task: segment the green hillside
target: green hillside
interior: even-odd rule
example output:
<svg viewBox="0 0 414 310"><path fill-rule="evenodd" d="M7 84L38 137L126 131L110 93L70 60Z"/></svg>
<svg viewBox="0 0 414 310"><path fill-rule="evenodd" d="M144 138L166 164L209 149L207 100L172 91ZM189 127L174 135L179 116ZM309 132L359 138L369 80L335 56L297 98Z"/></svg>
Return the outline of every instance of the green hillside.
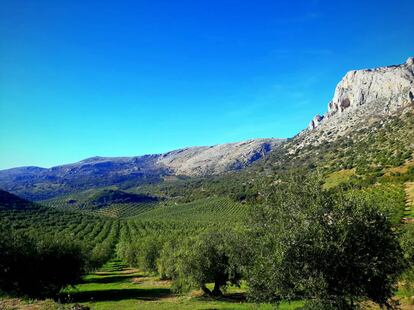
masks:
<svg viewBox="0 0 414 310"><path fill-rule="evenodd" d="M102 189L96 189L79 192L77 192L57 198L46 200L41 202L43 205L64 210L81 211L85 213L91 213L113 218L121 218L134 216L147 211L155 207L162 199L149 195L132 193L112 188L104 188Z"/></svg>
<svg viewBox="0 0 414 310"><path fill-rule="evenodd" d="M148 220L150 219L174 221L194 221L207 222L234 221L242 221L246 215L248 210L248 206L244 204L235 202L228 198L216 198L213 197L196 200L188 203L176 203L156 206L158 207L141 214L136 218Z"/></svg>
<svg viewBox="0 0 414 310"><path fill-rule="evenodd" d="M368 249L374 252L362 253L362 258L383 251L372 238L380 238L378 244L397 242L403 247L393 253L404 255L405 263L411 261L414 236L413 222L414 146L414 124L412 114L405 114L400 117L390 118L329 143L305 147L294 153L287 151L302 141L300 136L288 141L285 146L271 153L269 157L241 171L215 176L187 178L170 178L157 183L122 186L99 187L83 191L77 191L35 204L4 191L0 191L0 227L13 233L35 240L37 247L52 240L61 244L79 244L89 261L85 277L74 288L61 291L60 297L68 306L77 301L94 309L108 309L116 305L150 307L148 299L156 299L160 307L216 308L231 309L236 300L241 309L250 308L245 296L255 299L263 289L260 278L266 279L275 262L282 264L286 261L261 262L282 239L289 248L289 257L310 258L309 262L325 262L313 267L329 279L332 269L323 271L332 250L349 269L366 268L369 283L397 278L397 274L372 281L368 276L373 274L372 265L352 265L356 259L347 257ZM202 285L195 281L193 271L206 272L205 266L214 266L217 259L231 270L226 281L223 300L203 297L200 288L212 294L215 278L206 278ZM397 292L390 283L385 294L396 294L403 304L410 304L409 297L414 295L414 272L412 268L402 272L404 264L395 255L390 262L381 262L382 266L393 266L392 270L399 270ZM304 304L308 297L296 287L291 296L285 295L284 300L293 299L292 309ZM340 221L326 224L323 219L332 212ZM113 267L119 263L119 270L97 270L107 262ZM326 243L313 253L315 239ZM263 295L258 301L273 301L271 295ZM302 275L295 273L302 266L294 264L293 272L298 279ZM289 266L273 270L271 274L289 270ZM322 224L322 232L316 232L311 228ZM254 257L260 264L246 263ZM333 224L338 225L338 230L329 231ZM298 285L310 285L305 278ZM280 304L289 309L289 304L284 301ZM364 301L368 298L364 294L359 301ZM356 249L354 237L360 242ZM295 279L287 278L290 283L295 283ZM262 304L263 310L271 305ZM88 301L95 297L97 303Z"/></svg>

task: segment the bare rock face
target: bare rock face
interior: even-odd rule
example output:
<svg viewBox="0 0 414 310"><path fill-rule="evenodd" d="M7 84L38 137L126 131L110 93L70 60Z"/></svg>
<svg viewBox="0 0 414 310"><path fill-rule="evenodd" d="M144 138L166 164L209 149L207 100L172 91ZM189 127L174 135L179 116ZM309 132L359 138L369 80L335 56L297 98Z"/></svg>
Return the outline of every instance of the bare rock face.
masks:
<svg viewBox="0 0 414 310"><path fill-rule="evenodd" d="M410 103L413 101L414 87L414 58L410 57L405 64L372 69L352 71L348 72L336 88L334 96L328 107L328 117L331 117L338 113L340 114L348 110L352 110L356 109L360 106L376 102L381 102L384 112L393 111Z"/></svg>
<svg viewBox="0 0 414 310"><path fill-rule="evenodd" d="M308 126L308 129L312 130L313 129L314 129L321 123L324 118L324 116L322 116L318 114L317 114L311 121Z"/></svg>
<svg viewBox="0 0 414 310"><path fill-rule="evenodd" d="M206 147L192 147L174 151L161 155L158 160L157 164L170 168L175 174L182 175L204 175L217 174L233 170L241 169L255 161L263 157L273 149L282 143L285 139L255 139L242 142L222 144Z"/></svg>
<svg viewBox="0 0 414 310"><path fill-rule="evenodd" d="M328 112L322 116L318 115L313 118L309 125L307 130L302 131L298 136L301 137L302 144L298 148L308 144L317 145L325 141L331 141L336 139L337 137L347 135L350 131L359 129L368 126L375 121L412 108L414 104L414 58L410 56L404 64L377 68L352 71L348 72L338 84L335 91L333 98L328 105Z"/></svg>

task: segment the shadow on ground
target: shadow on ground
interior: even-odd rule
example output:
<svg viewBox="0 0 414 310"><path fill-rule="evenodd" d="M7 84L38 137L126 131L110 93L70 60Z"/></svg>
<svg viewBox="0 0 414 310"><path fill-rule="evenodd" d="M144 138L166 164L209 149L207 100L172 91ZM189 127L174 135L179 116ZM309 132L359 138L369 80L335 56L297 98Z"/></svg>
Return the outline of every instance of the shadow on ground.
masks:
<svg viewBox="0 0 414 310"><path fill-rule="evenodd" d="M92 278L88 278L83 280L82 283L95 283L106 284L120 282L124 282L130 280L134 278L142 278L142 276L141 275L133 274L126 274L124 275L104 276L100 277L100 275L96 275Z"/></svg>
<svg viewBox="0 0 414 310"><path fill-rule="evenodd" d="M73 292L71 293L68 302L80 302L103 301L117 301L127 299L137 299L141 300L154 301L166 297L170 297L172 293L170 289L164 288L143 289L137 288L133 288L129 289L121 289L99 290L93 291Z"/></svg>
<svg viewBox="0 0 414 310"><path fill-rule="evenodd" d="M242 293L228 293L224 295L219 297L210 297L205 295L195 298L198 299L200 301L221 301L238 303L247 301L246 294Z"/></svg>

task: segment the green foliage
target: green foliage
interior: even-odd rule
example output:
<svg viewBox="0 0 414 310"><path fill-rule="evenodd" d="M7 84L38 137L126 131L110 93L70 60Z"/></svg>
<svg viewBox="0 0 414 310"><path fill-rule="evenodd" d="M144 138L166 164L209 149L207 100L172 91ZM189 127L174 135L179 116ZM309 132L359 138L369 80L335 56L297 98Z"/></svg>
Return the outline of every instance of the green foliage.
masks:
<svg viewBox="0 0 414 310"><path fill-rule="evenodd" d="M397 225L399 224L402 217L403 218L406 201L406 197L403 184L393 183L384 183L380 184L376 184L363 188L356 188L352 187L348 189L345 194L349 200L358 199L369 200L373 204L382 212L388 217L392 224Z"/></svg>
<svg viewBox="0 0 414 310"><path fill-rule="evenodd" d="M19 207L15 203L19 198L8 193L7 199L3 199L0 203L0 225L7 227L17 236L26 236L33 239L40 240L58 240L64 242L74 242L80 245L87 253L90 268L96 268L100 266L112 257L114 248L116 244L120 226L119 222L103 218L96 217L79 213L54 209L31 203L26 201L18 203Z"/></svg>
<svg viewBox="0 0 414 310"><path fill-rule="evenodd" d="M46 239L35 240L23 234L17 234L12 232L4 227L0 228L0 290L10 294L25 295L32 297L43 297L47 296L52 297L56 296L62 288L68 285L73 285L79 281L82 274L88 270L89 264L85 251L80 245L72 242Z"/></svg>
<svg viewBox="0 0 414 310"><path fill-rule="evenodd" d="M97 208L111 204L116 203L148 203L157 201L158 199L154 197L146 195L129 193L124 191L119 190L115 190L107 189L109 190L104 190L97 193L92 196L89 202L91 205Z"/></svg>
<svg viewBox="0 0 414 310"><path fill-rule="evenodd" d="M247 214L248 210L247 206L243 204L235 202L228 198L216 198L212 197L208 198L202 199L187 203L182 203L163 205L141 214L138 218L143 219L150 220L154 219L166 221L175 221L179 222L186 221L211 223L223 221L241 222Z"/></svg>
<svg viewBox="0 0 414 310"><path fill-rule="evenodd" d="M414 225L407 224L402 226L402 230L401 241L401 245L404 251L405 258L406 258L409 264L409 268L407 270L404 274L402 279L403 287L413 295L414 293Z"/></svg>
<svg viewBox="0 0 414 310"><path fill-rule="evenodd" d="M100 215L115 218L121 218L132 217L148 211L155 207L162 199L145 194L136 194L110 188L106 188L102 189L92 189L63 196L43 201L42 204L49 207L57 208L61 210L82 211L87 214Z"/></svg>
<svg viewBox="0 0 414 310"><path fill-rule="evenodd" d="M194 223L176 222L149 220L132 219L123 223L120 229L120 233L119 242L116 248L117 255L131 266L139 267L150 273L156 273L159 269L159 259L164 246L166 244L173 240L179 240L184 239L189 236L198 234L207 225Z"/></svg>
<svg viewBox="0 0 414 310"><path fill-rule="evenodd" d="M237 256L233 255L235 251L231 247L237 245L231 241L234 236L232 232L216 231L209 230L195 237L187 239L180 247L176 256L176 270L172 273L176 289L184 291L194 287L202 289L204 293L214 296L218 296L222 295L222 288L230 284L239 285L242 276L240 263ZM212 291L205 286L209 283L214 283L214 287ZM169 254L168 251L163 254Z"/></svg>
<svg viewBox="0 0 414 310"><path fill-rule="evenodd" d="M134 245L133 245L136 251L135 254L135 259L134 259L139 267L148 272L155 273L158 271L157 260L158 260L162 245L162 241L159 237L153 236L148 236L138 241L135 241Z"/></svg>
<svg viewBox="0 0 414 310"><path fill-rule="evenodd" d="M162 248L159 254L159 257L157 261L157 269L159 275L161 279L175 279L178 284L178 274L177 270L176 265L179 259L180 253L180 244L177 240L169 239L164 243ZM176 285L177 291L180 285Z"/></svg>
<svg viewBox="0 0 414 310"><path fill-rule="evenodd" d="M253 248L255 252L248 277L250 289L250 298L258 300L266 300L278 302L282 299L293 299L301 296L312 301L325 304L327 308L354 308L356 301L367 298L381 305L387 305L389 298L393 295L397 279L406 266L397 237L387 216L369 200L355 197L348 199L344 194L321 191L320 184L303 179L293 181L286 185L274 186L269 194L265 205L255 208L250 226Z"/></svg>

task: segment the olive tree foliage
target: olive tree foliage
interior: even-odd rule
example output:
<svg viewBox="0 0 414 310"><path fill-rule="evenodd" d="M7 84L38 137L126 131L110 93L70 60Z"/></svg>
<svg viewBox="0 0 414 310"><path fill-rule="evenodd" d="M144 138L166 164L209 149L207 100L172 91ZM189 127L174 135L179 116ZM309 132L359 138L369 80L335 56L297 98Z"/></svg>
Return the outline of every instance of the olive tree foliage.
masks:
<svg viewBox="0 0 414 310"><path fill-rule="evenodd" d="M141 244L140 248L138 251L139 254L138 259L138 265L142 267L145 271L156 273L158 270L157 261L159 257L163 242L163 240L159 238L155 237L146 237Z"/></svg>
<svg viewBox="0 0 414 310"><path fill-rule="evenodd" d="M240 235L230 231L212 230L207 230L199 235L185 240L179 245L171 243L167 243L162 252L160 259L160 266L165 274L174 280L174 288L178 291L185 291L195 288L199 288L206 294L212 296L221 296L226 286L230 284L238 285L242 276L242 264L240 263L241 257L244 257L243 244L238 242ZM212 291L207 286L208 282L214 284Z"/></svg>
<svg viewBox="0 0 414 310"><path fill-rule="evenodd" d="M56 297L60 290L69 285L73 285L80 281L82 274L89 270L91 265L87 257L85 250L79 245L71 241L63 240L34 239L24 234L18 234L0 225L0 291L13 295L35 297Z"/></svg>
<svg viewBox="0 0 414 310"><path fill-rule="evenodd" d="M414 292L414 225L410 224L404 224L402 228L401 243L402 249L403 247L405 257L409 265L409 267L404 274L402 278L403 285L408 291Z"/></svg>
<svg viewBox="0 0 414 310"><path fill-rule="evenodd" d="M178 274L176 266L176 262L179 261L180 253L180 247L181 243L176 239L169 239L164 243L162 248L160 252L160 255L157 261L157 267L160 278L164 280L168 279L170 280L178 278Z"/></svg>
<svg viewBox="0 0 414 310"><path fill-rule="evenodd" d="M405 267L405 262L400 244L387 216L367 199L347 196L341 193L323 191L319 182L303 178L276 185L266 192L265 204L253 208L250 224L250 246L254 253L248 269L249 298L254 300L277 302L283 299L303 298L308 300L307 307L317 309L353 309L360 300L369 299L383 306L391 307L388 299L394 294L396 280Z"/></svg>
<svg viewBox="0 0 414 310"><path fill-rule="evenodd" d="M130 243L126 242L122 242L118 243L116 250L118 256L125 261L131 266L135 266L141 268L146 271L152 273L156 273L158 270L158 266L157 262L159 258L162 247L164 242L163 238L155 236L150 235L134 241Z"/></svg>

